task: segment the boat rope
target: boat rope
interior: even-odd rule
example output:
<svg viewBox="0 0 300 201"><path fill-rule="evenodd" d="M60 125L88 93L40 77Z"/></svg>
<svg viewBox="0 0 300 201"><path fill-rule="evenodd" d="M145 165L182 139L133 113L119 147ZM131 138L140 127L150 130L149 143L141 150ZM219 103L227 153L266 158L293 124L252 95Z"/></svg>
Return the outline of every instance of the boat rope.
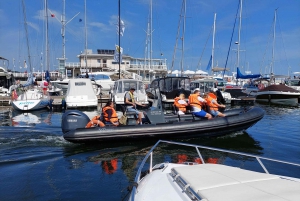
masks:
<svg viewBox="0 0 300 201"><path fill-rule="evenodd" d="M210 30L210 32L208 36L205 44L199 59L196 70L199 70L200 65L201 67L201 62L204 51L205 50L209 39L213 29L213 26Z"/></svg>
<svg viewBox="0 0 300 201"><path fill-rule="evenodd" d="M227 54L227 56L225 66L222 77L224 77L224 76L227 66L228 59L231 48L232 41L235 28L236 24L236 22L237 18L240 5L240 1L239 0L238 8L236 14L235 20L232 33L229 47Z"/></svg>

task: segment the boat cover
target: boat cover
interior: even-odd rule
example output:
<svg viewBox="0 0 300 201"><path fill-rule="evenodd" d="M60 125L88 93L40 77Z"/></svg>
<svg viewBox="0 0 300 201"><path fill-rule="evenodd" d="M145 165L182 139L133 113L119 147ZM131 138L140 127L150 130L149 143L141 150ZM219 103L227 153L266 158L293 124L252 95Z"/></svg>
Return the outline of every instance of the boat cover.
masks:
<svg viewBox="0 0 300 201"><path fill-rule="evenodd" d="M237 67L237 71L236 78L239 79L245 79L258 78L262 75L258 74L246 75L244 75L240 72L239 67Z"/></svg>

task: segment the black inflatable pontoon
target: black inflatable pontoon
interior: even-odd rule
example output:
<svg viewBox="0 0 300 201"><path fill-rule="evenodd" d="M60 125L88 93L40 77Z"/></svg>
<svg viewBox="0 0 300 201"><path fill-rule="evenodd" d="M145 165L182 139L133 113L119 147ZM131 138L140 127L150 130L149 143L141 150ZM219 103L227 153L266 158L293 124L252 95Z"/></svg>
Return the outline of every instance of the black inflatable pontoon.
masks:
<svg viewBox="0 0 300 201"><path fill-rule="evenodd" d="M164 115L162 110L156 109L146 111L146 122L142 125L131 125L115 127L116 126L99 127L85 128L85 125L91 120L82 112L75 110L67 111L62 118L62 130L64 134L64 138L68 141L73 142L84 143L102 141L129 140L145 138L158 138L162 139L184 137L209 136L222 135L249 128L264 117L264 110L258 107L248 107L250 108L236 109L225 111L226 117L219 117L208 120L209 119L199 119L191 114L181 115ZM135 120L129 118L129 122L135 123Z"/></svg>

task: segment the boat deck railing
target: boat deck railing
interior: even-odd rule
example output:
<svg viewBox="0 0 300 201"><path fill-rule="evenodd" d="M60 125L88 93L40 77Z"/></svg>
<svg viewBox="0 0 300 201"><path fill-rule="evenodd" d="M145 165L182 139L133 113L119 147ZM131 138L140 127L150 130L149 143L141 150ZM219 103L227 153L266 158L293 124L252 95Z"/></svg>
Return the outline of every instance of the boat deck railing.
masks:
<svg viewBox="0 0 300 201"><path fill-rule="evenodd" d="M176 142L171 141L159 140L148 152L143 160L140 165L134 181L134 183L138 184L142 178L141 177L142 171L144 166L146 162L149 158L150 156L150 161L149 173L152 172L153 164L153 153L155 149L159 144L164 143L189 147L193 147L195 148L202 163L202 164L206 164L201 153L199 149L203 149L208 150L221 152L229 154L233 154L241 156L244 156L256 159L264 171L265 173L269 174L269 172L261 160L265 160L279 163L284 164L296 166L300 167L300 164L269 158L246 153L228 150L217 148L211 147L192 144ZM136 194L137 186L138 185L134 185L132 189L131 195L131 200L133 201L134 199L134 195Z"/></svg>

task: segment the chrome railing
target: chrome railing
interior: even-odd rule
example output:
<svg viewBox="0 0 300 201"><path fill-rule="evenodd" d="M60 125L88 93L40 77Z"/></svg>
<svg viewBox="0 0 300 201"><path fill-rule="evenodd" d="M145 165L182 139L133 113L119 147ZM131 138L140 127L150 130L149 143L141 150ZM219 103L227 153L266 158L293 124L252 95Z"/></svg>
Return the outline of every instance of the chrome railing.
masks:
<svg viewBox="0 0 300 201"><path fill-rule="evenodd" d="M140 182L142 170L145 164L149 157L150 157L150 162L149 173L152 172L153 156L153 152L156 147L161 143L165 143L169 144L186 146L195 148L202 163L202 164L206 164L199 149L204 149L213 151L217 151L230 154L234 154L248 157L255 158L266 173L269 174L269 172L263 163L262 160L264 160L281 163L300 167L300 164L285 161L254 155L240 152L211 147L192 144L183 143L170 141L160 140L149 150L149 151L141 163L137 172L134 182L138 184ZM137 186L133 186L131 193L131 200L134 201L134 195L136 194Z"/></svg>

